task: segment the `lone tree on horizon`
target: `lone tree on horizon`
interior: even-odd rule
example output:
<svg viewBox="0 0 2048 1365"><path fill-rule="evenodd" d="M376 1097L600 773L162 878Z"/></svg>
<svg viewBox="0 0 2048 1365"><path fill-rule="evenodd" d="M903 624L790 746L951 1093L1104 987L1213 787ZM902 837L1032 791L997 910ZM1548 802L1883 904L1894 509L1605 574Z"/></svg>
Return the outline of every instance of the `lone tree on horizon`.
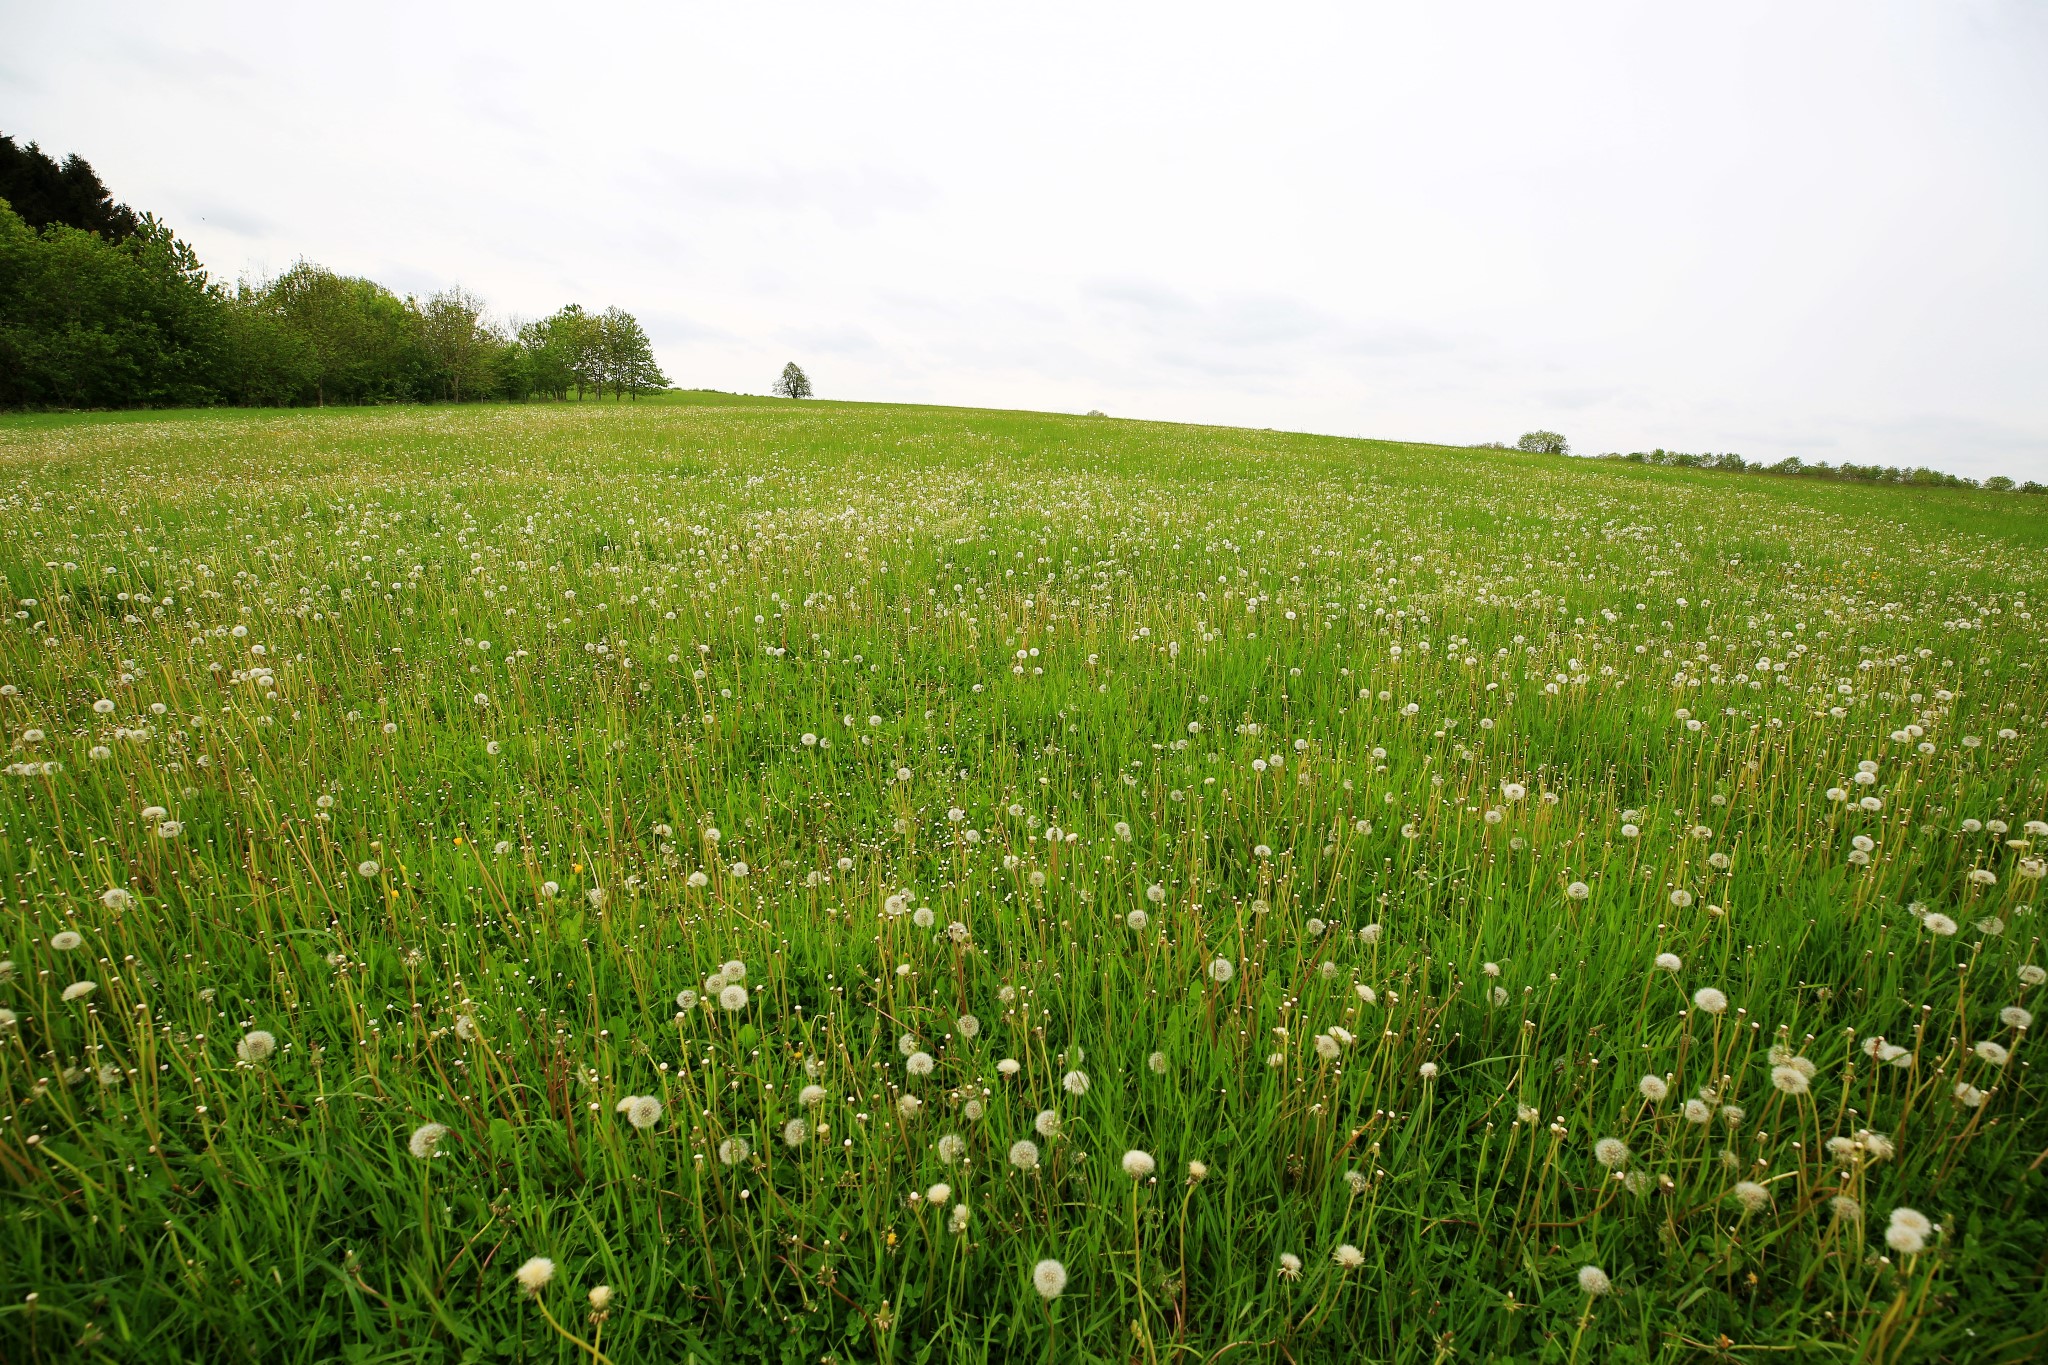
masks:
<svg viewBox="0 0 2048 1365"><path fill-rule="evenodd" d="M1569 455L1568 442L1562 434L1550 431L1538 430L1525 433L1517 440L1516 449L1526 452L1560 455Z"/></svg>
<svg viewBox="0 0 2048 1365"><path fill-rule="evenodd" d="M812 397L813 392L811 383L804 371L793 361L786 364L772 391L773 396L799 399Z"/></svg>

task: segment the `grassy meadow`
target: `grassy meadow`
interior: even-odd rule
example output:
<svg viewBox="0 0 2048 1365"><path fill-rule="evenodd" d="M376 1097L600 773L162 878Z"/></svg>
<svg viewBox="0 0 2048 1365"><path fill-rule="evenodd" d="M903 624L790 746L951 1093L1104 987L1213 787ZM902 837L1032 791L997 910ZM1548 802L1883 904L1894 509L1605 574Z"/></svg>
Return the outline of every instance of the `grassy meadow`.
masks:
<svg viewBox="0 0 2048 1365"><path fill-rule="evenodd" d="M2009 1361L2048 1356L2048 1115L2030 1065L2043 990L2048 516L2039 499L1703 474L1517 454L1059 416L688 396L620 403L0 419L0 718L8 751L0 785L0 1357L10 1361L1600 1361Z"/></svg>

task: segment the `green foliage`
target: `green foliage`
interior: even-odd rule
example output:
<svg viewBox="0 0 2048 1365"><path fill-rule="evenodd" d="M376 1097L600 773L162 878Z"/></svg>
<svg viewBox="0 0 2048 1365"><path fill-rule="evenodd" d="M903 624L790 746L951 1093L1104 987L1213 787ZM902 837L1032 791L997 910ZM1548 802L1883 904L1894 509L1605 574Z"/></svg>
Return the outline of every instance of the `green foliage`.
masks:
<svg viewBox="0 0 2048 1365"><path fill-rule="evenodd" d="M617 405L0 418L0 571L15 607L0 635L0 878L0 1360L1291 1361L2027 1360L2048 1328L2048 1128L2031 1054L2048 761L2039 679L2048 505L1969 490L1899 490L1087 418L688 395ZM1921 1211L1940 1233L1886 1241L1896 1208ZM1041 1257L1069 1272L1054 1301L1030 1288ZM513 1278L532 1256L555 1271L531 1296Z"/></svg>
<svg viewBox="0 0 2048 1365"><path fill-rule="evenodd" d="M33 146L21 150L0 136L0 189L22 194L29 211L15 212L0 193L0 407L49 409L237 405L358 404L443 400L566 398L570 390L636 397L667 388L644 329L632 315L615 307L593 316L574 304L509 336L488 318L483 301L457 287L418 300L302 260L274 279L227 291L209 280L192 249L158 221L114 204L87 164L73 156L60 168Z"/></svg>
<svg viewBox="0 0 2048 1365"><path fill-rule="evenodd" d="M228 347L221 301L189 248L160 223L147 217L133 234L115 242L94 232L59 225L37 234L5 203L0 201L0 406L98 407L124 404L197 405L216 400L215 381Z"/></svg>
<svg viewBox="0 0 2048 1365"><path fill-rule="evenodd" d="M786 364L771 392L773 396L797 399L813 397L812 385L806 373L792 360Z"/></svg>
<svg viewBox="0 0 2048 1365"><path fill-rule="evenodd" d="M1524 452L1557 455L1569 455L1568 443L1563 435L1550 431L1538 430L1525 433L1517 440L1516 449Z"/></svg>
<svg viewBox="0 0 2048 1365"><path fill-rule="evenodd" d="M100 235L117 242L140 231L143 221L125 205L116 203L89 163L73 153L60 165L33 143L21 148L10 136L0 135L0 195L30 227L39 231L50 226L66 226Z"/></svg>

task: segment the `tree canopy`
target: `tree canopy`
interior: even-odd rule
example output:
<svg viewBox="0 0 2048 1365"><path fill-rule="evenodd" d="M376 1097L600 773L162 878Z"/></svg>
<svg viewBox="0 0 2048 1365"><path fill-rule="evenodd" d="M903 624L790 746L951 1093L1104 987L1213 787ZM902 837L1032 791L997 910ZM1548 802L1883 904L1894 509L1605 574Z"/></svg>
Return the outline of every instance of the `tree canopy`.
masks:
<svg viewBox="0 0 2048 1365"><path fill-rule="evenodd" d="M807 375L795 362L787 362L772 390L774 396L801 399L813 396L811 383Z"/></svg>
<svg viewBox="0 0 2048 1365"><path fill-rule="evenodd" d="M595 313L573 303L542 319L506 325L493 319L483 299L457 285L424 298L402 297L378 283L302 260L272 279L228 288L210 278L193 250L161 221L116 203L86 161L71 155L60 165L37 148L0 135L0 408L101 408L153 406L336 404L503 399L637 396L669 387L641 322L618 306Z"/></svg>
<svg viewBox="0 0 2048 1365"><path fill-rule="evenodd" d="M1516 444L1516 449L1526 452L1559 455L1569 455L1568 442L1562 434L1553 431L1537 430L1522 434Z"/></svg>

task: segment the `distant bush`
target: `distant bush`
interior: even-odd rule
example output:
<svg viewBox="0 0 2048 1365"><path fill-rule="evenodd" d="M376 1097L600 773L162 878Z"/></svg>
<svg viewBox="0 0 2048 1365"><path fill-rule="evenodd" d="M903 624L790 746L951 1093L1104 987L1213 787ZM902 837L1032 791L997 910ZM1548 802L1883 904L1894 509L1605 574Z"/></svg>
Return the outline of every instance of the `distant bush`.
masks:
<svg viewBox="0 0 2048 1365"><path fill-rule="evenodd" d="M1568 442L1562 434L1544 430L1537 430L1522 434L1516 444L1516 449L1531 453L1566 455L1570 453Z"/></svg>
<svg viewBox="0 0 2048 1365"><path fill-rule="evenodd" d="M2007 476L1992 476L1982 482L1922 466L1907 468L1845 462L1835 466L1825 462L1808 463L1793 455L1773 463L1751 462L1735 452L1692 453L1659 449L1646 452L1606 453L1596 458L1667 467L1689 468L1920 487L1975 488L2001 492L2048 493L2048 487L2031 481L2019 485Z"/></svg>

